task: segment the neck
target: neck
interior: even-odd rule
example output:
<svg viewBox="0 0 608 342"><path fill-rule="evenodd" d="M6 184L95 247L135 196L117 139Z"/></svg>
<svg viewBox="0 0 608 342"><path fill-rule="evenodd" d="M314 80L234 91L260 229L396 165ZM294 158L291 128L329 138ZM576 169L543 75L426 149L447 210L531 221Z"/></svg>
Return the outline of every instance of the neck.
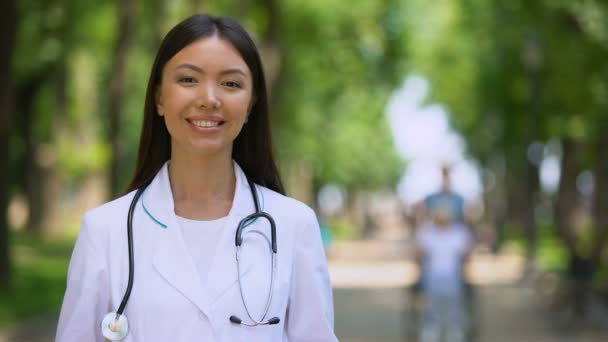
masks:
<svg viewBox="0 0 608 342"><path fill-rule="evenodd" d="M180 216L192 219L209 220L226 216L231 208L236 185L236 180L234 174L234 169L230 155L214 156L187 156L177 153L172 155L169 171L169 176L175 207L175 212Z"/></svg>

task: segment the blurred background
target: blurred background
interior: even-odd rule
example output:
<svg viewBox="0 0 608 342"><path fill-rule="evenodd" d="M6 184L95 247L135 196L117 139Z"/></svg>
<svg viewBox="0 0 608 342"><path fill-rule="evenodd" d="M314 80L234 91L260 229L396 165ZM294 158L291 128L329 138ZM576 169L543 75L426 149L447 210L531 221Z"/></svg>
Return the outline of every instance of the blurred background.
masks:
<svg viewBox="0 0 608 342"><path fill-rule="evenodd" d="M0 4L0 272L0 341L52 341L71 251L84 212L123 193L134 169L142 118L145 89L154 56L164 34L179 21L199 11L237 18L255 38L265 63L279 163L289 194L309 204L318 212L334 287L337 335L343 341L417 341L425 305L419 294L421 264L416 257L416 230L429 220L428 195L446 190L442 169L449 169L449 191L462 199L463 224L470 230L475 248L465 263L467 315L470 321L465 341L608 341L608 4L602 0L357 0L106 0L88 1L66 0L29 1L3 0Z"/></svg>

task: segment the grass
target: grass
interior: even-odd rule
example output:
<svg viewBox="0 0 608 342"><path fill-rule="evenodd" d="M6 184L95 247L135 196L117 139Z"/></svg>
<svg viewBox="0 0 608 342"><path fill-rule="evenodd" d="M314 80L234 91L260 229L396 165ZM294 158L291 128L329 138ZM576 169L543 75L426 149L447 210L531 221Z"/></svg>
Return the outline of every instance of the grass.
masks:
<svg viewBox="0 0 608 342"><path fill-rule="evenodd" d="M59 311L65 289L67 270L72 249L75 241L67 238L55 239L36 239L28 237L20 233L13 233L11 244L13 260L13 274L11 290L0 290L0 328L8 326L17 322L33 318L40 315L56 313Z"/></svg>

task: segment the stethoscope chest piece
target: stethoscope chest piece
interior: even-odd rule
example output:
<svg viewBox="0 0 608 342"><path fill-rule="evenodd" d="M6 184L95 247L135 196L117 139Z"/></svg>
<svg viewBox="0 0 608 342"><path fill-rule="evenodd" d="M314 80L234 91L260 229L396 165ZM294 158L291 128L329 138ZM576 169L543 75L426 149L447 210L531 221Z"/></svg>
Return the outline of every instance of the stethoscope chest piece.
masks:
<svg viewBox="0 0 608 342"><path fill-rule="evenodd" d="M128 333L128 321L126 315L119 315L115 312L109 312L104 318L101 324L101 330L104 337L111 341L118 341L124 339Z"/></svg>

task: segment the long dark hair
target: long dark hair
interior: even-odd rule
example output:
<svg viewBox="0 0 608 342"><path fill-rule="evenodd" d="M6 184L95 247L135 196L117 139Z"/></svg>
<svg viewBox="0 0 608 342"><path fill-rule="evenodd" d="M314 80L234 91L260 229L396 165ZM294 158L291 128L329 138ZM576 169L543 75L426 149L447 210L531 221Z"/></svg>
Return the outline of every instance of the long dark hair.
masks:
<svg viewBox="0 0 608 342"><path fill-rule="evenodd" d="M233 143L232 157L241 167L247 176L256 183L283 194L285 193L274 157L270 126L267 95L264 75L261 60L257 49L252 39L239 23L229 18L199 14L186 19L171 29L162 42L152 68L145 98L144 117L134 178L128 187L129 192L149 183L164 164L171 156L171 138L164 122L164 118L158 115L155 99L155 94L162 80L162 73L165 65L173 56L185 47L198 39L216 36L232 44L240 54L252 73L254 103L251 109L248 120Z"/></svg>

